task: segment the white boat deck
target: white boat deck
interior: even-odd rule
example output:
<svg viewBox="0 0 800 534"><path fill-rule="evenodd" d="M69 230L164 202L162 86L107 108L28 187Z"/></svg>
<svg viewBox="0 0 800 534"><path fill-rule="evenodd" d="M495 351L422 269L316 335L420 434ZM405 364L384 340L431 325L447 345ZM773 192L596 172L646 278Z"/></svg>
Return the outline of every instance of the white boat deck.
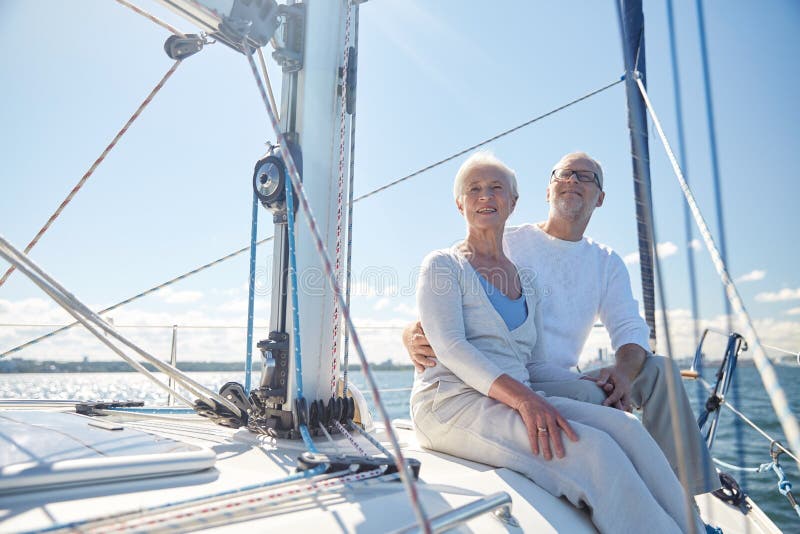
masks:
<svg viewBox="0 0 800 534"><path fill-rule="evenodd" d="M283 526L301 532L388 532L415 526L415 516L400 481L364 480L344 485L335 478L316 477L281 486L256 487L295 474L296 457L306 449L301 441L277 440L248 432L221 427L197 416L157 416L117 413L103 418L48 412L0 412L3 443L0 450L16 451L16 461L4 462L1 480L7 492L0 494L0 532L36 531L77 522L73 531L90 532L127 531L231 531L249 527L261 530ZM586 512L552 496L515 471L494 468L420 448L411 430L399 423L396 429L405 454L421 462L419 493L428 515L433 517L501 490L512 496L512 514L521 526L514 529L487 512L459 527L461 532L596 532ZM78 426L96 441L86 443L89 457L113 458L135 456L130 446L110 445L111 454L99 454L98 442L139 442L138 453L155 461L134 461L140 476L114 480L87 477L83 482L57 480L60 485L31 485L10 489L11 479L23 480L26 469L40 478L48 463L56 473L60 462L78 459L75 436L65 437L65 426L73 434ZM713 518L727 532L778 532L758 509L746 517L714 498L698 500L705 516ZM343 436L334 436L334 444L324 438L315 440L320 452L358 454ZM168 454L193 455L195 464L176 462L192 472L147 470L146 464L169 465ZM42 424L33 434L5 421L23 419L27 414L29 427L35 420ZM359 446L371 454L379 452L363 437L355 436ZM378 427L372 434L388 447L385 433ZM44 439L44 423L60 429ZM117 516L105 522L83 524L87 519ZM191 505L168 507L163 505L194 500ZM122 517L118 514L147 510Z"/></svg>

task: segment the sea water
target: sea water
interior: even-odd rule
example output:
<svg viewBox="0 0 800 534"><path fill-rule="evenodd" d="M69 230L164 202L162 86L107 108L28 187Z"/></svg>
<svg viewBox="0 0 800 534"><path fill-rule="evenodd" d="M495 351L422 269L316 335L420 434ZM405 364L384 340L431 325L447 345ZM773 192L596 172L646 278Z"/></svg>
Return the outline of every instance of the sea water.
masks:
<svg viewBox="0 0 800 534"><path fill-rule="evenodd" d="M129 400L142 400L151 405L165 404L166 394L143 376L135 373L72 373L68 374L0 374L0 399ZM742 423L728 410L722 408L719 428L712 452L715 457L729 463L747 467L755 467L770 461L768 440L747 425ZM741 365L735 374L736 380L726 398L769 435L785 444L785 439L756 369L750 365ZM758 474L729 471L745 488L750 495L781 529L787 532L797 532L800 527L800 519L789 505L787 499L777 491L777 478L772 470ZM409 418L409 393L413 378L413 370L373 371L385 406L390 418ZM794 414L800 415L800 366L783 366L778 368L778 375ZM215 390L228 381L243 382L243 373L202 372L189 374L197 381ZM779 458L788 480L795 485L796 496L800 498L800 476L795 462L784 454ZM704 390L698 390L698 383L686 380L684 384L697 412L698 406L703 406L708 395ZM372 396L360 371L350 371L349 379L372 403ZM703 375L713 384L714 370L709 370ZM377 411L372 407L373 416L377 417Z"/></svg>

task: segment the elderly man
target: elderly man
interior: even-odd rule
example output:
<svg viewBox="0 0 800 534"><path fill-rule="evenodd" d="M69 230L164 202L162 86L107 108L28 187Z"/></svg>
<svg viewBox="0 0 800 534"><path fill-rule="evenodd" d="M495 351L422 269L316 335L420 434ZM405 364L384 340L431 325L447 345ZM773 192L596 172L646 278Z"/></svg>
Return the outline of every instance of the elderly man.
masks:
<svg viewBox="0 0 800 534"><path fill-rule="evenodd" d="M599 163L583 152L566 154L553 168L546 194L550 208L546 222L506 228L503 247L519 269L534 275L541 295L543 341L540 345L546 363L541 366L534 389L552 396L561 396L628 410L633 405L642 409L642 422L663 451L676 474L679 458L672 426L673 417L677 419L680 429L678 434L689 473L689 491L698 494L718 489L719 481L708 451L698 429L687 397L682 387L677 388L678 413L671 412L667 386L666 365L672 365L678 378L678 369L668 359L650 354L648 339L649 329L639 314L637 302L632 295L628 273L622 259L609 248L583 235L595 208L604 204L603 172ZM608 331L616 357L615 365L588 376L572 372L592 327L598 316ZM435 355L417 322L404 330L404 343L417 369L436 365Z"/></svg>

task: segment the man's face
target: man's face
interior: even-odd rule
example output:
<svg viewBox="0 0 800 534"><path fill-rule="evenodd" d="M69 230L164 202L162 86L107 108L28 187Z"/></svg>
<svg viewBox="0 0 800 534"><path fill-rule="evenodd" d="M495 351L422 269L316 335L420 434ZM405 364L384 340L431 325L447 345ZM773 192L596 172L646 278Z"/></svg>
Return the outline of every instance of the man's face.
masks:
<svg viewBox="0 0 800 534"><path fill-rule="evenodd" d="M562 218L572 221L588 220L595 208L602 205L604 198L604 193L596 182L582 182L574 175L565 181L551 181L547 189L546 197L551 206L551 216ZM566 169L576 171L588 171L596 173L600 172L593 161L579 156L567 156L556 165L555 169Z"/></svg>

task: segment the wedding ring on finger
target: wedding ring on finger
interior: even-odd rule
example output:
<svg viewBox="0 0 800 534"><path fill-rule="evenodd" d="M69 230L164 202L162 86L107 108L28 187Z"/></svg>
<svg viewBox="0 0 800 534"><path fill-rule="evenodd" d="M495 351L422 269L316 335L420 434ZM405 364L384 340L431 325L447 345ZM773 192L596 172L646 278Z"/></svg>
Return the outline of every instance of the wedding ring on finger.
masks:
<svg viewBox="0 0 800 534"><path fill-rule="evenodd" d="M547 433L548 431L549 430L545 427L537 427L538 434L539 433Z"/></svg>

